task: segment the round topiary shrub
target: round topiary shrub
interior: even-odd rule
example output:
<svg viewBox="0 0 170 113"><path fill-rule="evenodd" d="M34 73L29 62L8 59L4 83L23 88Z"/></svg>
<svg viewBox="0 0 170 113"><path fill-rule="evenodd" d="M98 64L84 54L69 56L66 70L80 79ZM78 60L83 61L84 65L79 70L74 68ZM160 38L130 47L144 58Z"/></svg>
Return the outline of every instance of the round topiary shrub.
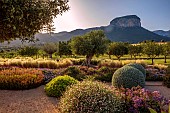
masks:
<svg viewBox="0 0 170 113"><path fill-rule="evenodd" d="M140 64L136 63L131 63L124 66L131 66L141 71L146 78L146 71L144 67Z"/></svg>
<svg viewBox="0 0 170 113"><path fill-rule="evenodd" d="M135 87L139 85L139 86L144 87L145 85L145 78L142 72L135 68L131 66L125 66L121 68L120 68L114 72L116 73L113 74L112 81L112 85L119 88L122 87L127 88L131 88L135 86Z"/></svg>
<svg viewBox="0 0 170 113"><path fill-rule="evenodd" d="M53 79L48 83L45 85L45 91L48 96L56 97L60 97L65 91L68 86L75 84L78 82L77 80L67 75L63 76L58 76Z"/></svg>
<svg viewBox="0 0 170 113"><path fill-rule="evenodd" d="M93 81L85 81L81 82L68 89L64 94L59 103L59 109L61 113L124 113L123 101L122 103L120 99L120 98L115 95L113 91L112 91L105 85L99 82Z"/></svg>

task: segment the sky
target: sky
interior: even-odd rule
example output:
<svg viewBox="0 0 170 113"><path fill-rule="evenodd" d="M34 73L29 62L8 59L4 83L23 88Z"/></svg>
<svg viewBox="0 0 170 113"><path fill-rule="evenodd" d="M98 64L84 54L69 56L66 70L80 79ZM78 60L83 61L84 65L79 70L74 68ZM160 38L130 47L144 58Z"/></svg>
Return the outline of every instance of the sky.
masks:
<svg viewBox="0 0 170 113"><path fill-rule="evenodd" d="M137 15L141 20L142 26L147 29L151 31L156 30L166 30L164 31L170 30L170 0L69 0L69 2L70 10L60 15L55 19L54 20L54 27L56 28L55 32L67 31L71 31L77 29L84 29L94 27L105 26L109 25L110 21L117 17L119 17L129 15Z"/></svg>

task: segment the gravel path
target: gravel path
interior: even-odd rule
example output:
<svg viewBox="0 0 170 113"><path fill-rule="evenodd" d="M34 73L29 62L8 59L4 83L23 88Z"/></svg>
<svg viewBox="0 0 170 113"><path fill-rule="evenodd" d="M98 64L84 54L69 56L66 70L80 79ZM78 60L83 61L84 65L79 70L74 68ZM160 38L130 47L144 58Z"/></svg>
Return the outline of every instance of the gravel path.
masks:
<svg viewBox="0 0 170 113"><path fill-rule="evenodd" d="M164 86L162 86L162 82L146 82L146 84L145 88L151 91L158 91L164 96L168 99L170 100L170 88L168 88Z"/></svg>
<svg viewBox="0 0 170 113"><path fill-rule="evenodd" d="M58 113L57 109L56 108L57 102L56 98L48 97L45 94L44 90L44 86L40 86L40 87L33 89L21 91L2 90L0 90L0 113Z"/></svg>
<svg viewBox="0 0 170 113"><path fill-rule="evenodd" d="M33 89L21 91L2 90L0 90L0 113L58 113L57 109L57 105L58 101L56 98L48 97L46 95L44 91L44 86L40 86L40 87ZM170 99L170 88L167 88L161 85L161 82L147 82L145 88L150 90L153 91L157 90L161 92L161 94L165 96L168 99Z"/></svg>

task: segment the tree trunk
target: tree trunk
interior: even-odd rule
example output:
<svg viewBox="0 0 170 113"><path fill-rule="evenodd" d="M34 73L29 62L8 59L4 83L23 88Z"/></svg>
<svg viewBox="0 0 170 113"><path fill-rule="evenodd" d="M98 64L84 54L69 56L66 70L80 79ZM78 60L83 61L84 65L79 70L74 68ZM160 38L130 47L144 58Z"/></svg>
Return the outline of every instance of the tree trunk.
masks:
<svg viewBox="0 0 170 113"><path fill-rule="evenodd" d="M109 53L109 59L111 59L111 55Z"/></svg>
<svg viewBox="0 0 170 113"><path fill-rule="evenodd" d="M120 57L117 57L119 61L120 61Z"/></svg>
<svg viewBox="0 0 170 113"><path fill-rule="evenodd" d="M91 61L91 60L93 56L94 55L87 55L86 58L86 64L89 68Z"/></svg>
<svg viewBox="0 0 170 113"><path fill-rule="evenodd" d="M164 63L167 63L166 58L166 56L164 56Z"/></svg>
<svg viewBox="0 0 170 113"><path fill-rule="evenodd" d="M135 62L136 60L136 56L134 56Z"/></svg>
<svg viewBox="0 0 170 113"><path fill-rule="evenodd" d="M152 66L154 63L154 58L152 58Z"/></svg>
<svg viewBox="0 0 170 113"><path fill-rule="evenodd" d="M49 56L52 60L52 54L49 54Z"/></svg>

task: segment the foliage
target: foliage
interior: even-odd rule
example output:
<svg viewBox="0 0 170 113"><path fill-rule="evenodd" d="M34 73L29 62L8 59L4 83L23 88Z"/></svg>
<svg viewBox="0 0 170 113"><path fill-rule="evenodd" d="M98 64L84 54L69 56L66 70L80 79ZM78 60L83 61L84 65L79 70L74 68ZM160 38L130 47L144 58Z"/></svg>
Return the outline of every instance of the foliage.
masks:
<svg viewBox="0 0 170 113"><path fill-rule="evenodd" d="M157 113L159 112L155 112L157 111L151 108L149 108L150 113ZM170 103L169 105L169 113L170 113ZM161 111L161 113L165 113L167 112Z"/></svg>
<svg viewBox="0 0 170 113"><path fill-rule="evenodd" d="M69 59L72 61L74 65L82 65L84 63L85 59L83 58L76 59L74 58ZM100 62L100 60L96 59L92 59L91 62L92 65L98 65Z"/></svg>
<svg viewBox="0 0 170 113"><path fill-rule="evenodd" d="M140 45L129 45L128 48L128 54L129 54L135 58L136 60L136 56L140 56L142 52L142 46Z"/></svg>
<svg viewBox="0 0 170 113"><path fill-rule="evenodd" d="M47 68L52 69L61 68L65 68L69 66L73 65L72 61L68 59L66 59L58 61L51 60L41 59L36 59L36 60L32 58L26 57L24 58L19 58L9 59L5 59L1 62L0 60L0 64L3 66L15 66L25 68Z"/></svg>
<svg viewBox="0 0 170 113"><path fill-rule="evenodd" d="M79 68L75 66L71 66L69 67L65 70L64 70L63 74L66 75L70 76L80 81L84 79L85 77L85 75L81 72Z"/></svg>
<svg viewBox="0 0 170 113"><path fill-rule="evenodd" d="M164 59L165 59L164 63L167 63L166 59L168 58L166 58L169 54L170 56L170 42L168 42L165 44L160 45L162 46L162 49L161 54L164 55Z"/></svg>
<svg viewBox="0 0 170 113"><path fill-rule="evenodd" d="M168 66L167 65L159 64L155 64L154 63L153 68L160 70L166 70Z"/></svg>
<svg viewBox="0 0 170 113"><path fill-rule="evenodd" d="M58 75L55 73L56 72L48 69L44 69L46 70L42 70L42 71L44 75L44 84L45 84L49 83L52 79L56 77Z"/></svg>
<svg viewBox="0 0 170 113"><path fill-rule="evenodd" d="M154 59L161 54L162 49L160 45L154 42L150 42L152 41L148 42L142 44L143 48L143 53L147 55L148 57L152 59L152 66L154 63Z"/></svg>
<svg viewBox="0 0 170 113"><path fill-rule="evenodd" d="M123 55L128 54L128 49L125 43L119 42L114 42L110 43L110 44L108 48L108 51L109 55L115 55L119 61L120 59Z"/></svg>
<svg viewBox="0 0 170 113"><path fill-rule="evenodd" d="M146 74L146 79L144 80L149 81L163 81L164 77L165 76L150 74L152 73L148 72Z"/></svg>
<svg viewBox="0 0 170 113"><path fill-rule="evenodd" d="M122 93L122 97L126 100L126 105L128 109L129 113L150 113L148 108L150 108L154 109L159 113L166 110L165 108L169 103L169 101L165 98L157 91L152 92L147 90L140 87L134 87L130 89L121 89L123 94Z"/></svg>
<svg viewBox="0 0 170 113"><path fill-rule="evenodd" d="M108 67L115 68L119 68L123 66L122 62L118 61L111 60L109 59L104 59L106 60L101 60L99 64L97 65L100 67L107 66Z"/></svg>
<svg viewBox="0 0 170 113"><path fill-rule="evenodd" d="M1 70L0 73L0 89L10 89L14 90L23 89L27 89L34 88L41 85L43 83L44 77L42 73L42 71L36 69L32 69L16 68L11 68L9 69Z"/></svg>
<svg viewBox="0 0 170 113"><path fill-rule="evenodd" d="M146 71L144 67L140 64L136 63L132 63L125 65L127 66L131 66L137 69L143 73L144 77L146 77Z"/></svg>
<svg viewBox="0 0 170 113"><path fill-rule="evenodd" d="M99 82L91 81L84 81L77 84L76 84L67 90L64 95L61 99L59 104L59 108L61 113L124 113L124 110L122 106L122 103L119 97L118 98L112 90L107 86Z"/></svg>
<svg viewBox="0 0 170 113"><path fill-rule="evenodd" d="M39 50L37 47L30 46L26 46L26 47L20 49L18 52L21 56L26 56L31 57L37 55Z"/></svg>
<svg viewBox="0 0 170 113"><path fill-rule="evenodd" d="M169 88L170 88L170 66L167 67L167 72L166 76L164 76L163 80L163 84Z"/></svg>
<svg viewBox="0 0 170 113"><path fill-rule="evenodd" d="M45 43L42 47L43 50L48 54L49 54L49 57L52 58L52 54L58 51L59 49L58 44L52 43Z"/></svg>
<svg viewBox="0 0 170 113"><path fill-rule="evenodd" d="M82 36L77 36L72 38L70 43L73 53L80 55L85 55L86 57L86 62L85 62L87 66L89 66L92 58L95 55L104 54L107 47L107 44L108 40L105 35L103 31L100 30L97 30L89 32Z"/></svg>
<svg viewBox="0 0 170 113"><path fill-rule="evenodd" d="M104 82L111 82L112 80L113 73L118 69L116 68L112 68L104 66L100 68L96 71L99 73L96 73L95 80L98 80Z"/></svg>
<svg viewBox="0 0 170 113"><path fill-rule="evenodd" d="M59 42L59 50L57 54L61 57L62 55L66 55L67 56L68 55L72 55L72 53L70 45L68 43L70 42L66 42L62 41L64 42Z"/></svg>
<svg viewBox="0 0 170 113"><path fill-rule="evenodd" d="M10 52L7 51L3 51L5 52L0 53L0 56L3 58L13 58L17 56L18 55L17 52L13 51L8 51Z"/></svg>
<svg viewBox="0 0 170 113"><path fill-rule="evenodd" d="M22 40L26 40L28 39L32 41L33 40L33 36L42 29L49 32L53 31L53 25L52 25L54 17L55 17L59 14L61 14L69 9L68 2L68 0L0 0L0 42L14 40L17 38L21 39Z"/></svg>
<svg viewBox="0 0 170 113"><path fill-rule="evenodd" d="M142 72L135 68L130 66L124 66L124 67L117 69L113 75L112 80L112 85L119 88L122 87L127 88L131 88L135 86L139 86L138 85L142 87L146 86L145 85L145 78Z"/></svg>
<svg viewBox="0 0 170 113"><path fill-rule="evenodd" d="M65 75L63 76L58 76L53 79L48 83L45 85L45 91L48 96L57 97L63 96L62 95L66 90L67 87L77 83L79 82L75 79L69 76Z"/></svg>

